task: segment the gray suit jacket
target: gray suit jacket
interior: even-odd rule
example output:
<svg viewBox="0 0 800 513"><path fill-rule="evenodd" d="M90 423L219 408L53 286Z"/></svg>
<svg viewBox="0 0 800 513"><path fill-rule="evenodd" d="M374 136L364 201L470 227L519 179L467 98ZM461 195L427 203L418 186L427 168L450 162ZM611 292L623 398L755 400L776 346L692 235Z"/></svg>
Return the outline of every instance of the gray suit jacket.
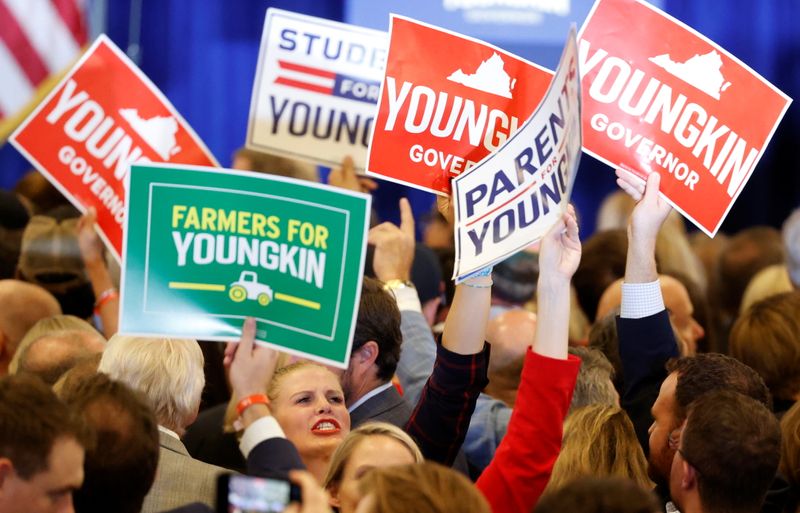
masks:
<svg viewBox="0 0 800 513"><path fill-rule="evenodd" d="M364 423L370 421L378 421L390 423L402 429L404 429L413 411L408 402L397 392L396 387L392 386L371 398L353 410L350 415L351 419L351 428L355 428Z"/></svg>
<svg viewBox="0 0 800 513"><path fill-rule="evenodd" d="M142 513L155 513L175 508L194 502L202 502L213 508L215 505L217 476L227 470L208 464L192 458L182 443L170 435L159 431L160 446L159 461L155 481L143 504Z"/></svg>

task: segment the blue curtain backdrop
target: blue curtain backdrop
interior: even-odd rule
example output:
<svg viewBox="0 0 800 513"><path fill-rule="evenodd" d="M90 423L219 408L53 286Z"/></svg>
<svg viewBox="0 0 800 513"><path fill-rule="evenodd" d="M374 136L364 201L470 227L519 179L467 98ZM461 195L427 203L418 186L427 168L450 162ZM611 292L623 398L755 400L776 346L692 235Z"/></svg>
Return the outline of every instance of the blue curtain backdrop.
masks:
<svg viewBox="0 0 800 513"><path fill-rule="evenodd" d="M265 10L272 6L341 21L345 8L343 0L258 1L254 0L142 0L138 64L171 101L193 127L223 165L229 165L232 152L243 144L252 86ZM703 33L738 57L793 98L800 97L800 39L796 31L796 20L800 18L800 3L778 0L730 0L723 7L714 0L665 0L663 4L666 11ZM792 105L752 178L723 226L723 231L734 231L753 224L779 225L792 209L800 205L800 180L796 156L800 131L800 117L797 105ZM584 155L574 194L574 198L582 217L581 227L584 237L593 231L595 211L603 196L614 188L613 175L609 168ZM419 191L407 191L401 186L384 182L376 196L376 207L381 218L396 220L397 200L402 194L409 193L417 215L421 214L432 205L432 196ZM128 47L131 6L131 0L110 0L107 4L107 33L123 50ZM10 188L29 167L9 144L0 149L0 187ZM525 45L516 44L508 50L525 54Z"/></svg>

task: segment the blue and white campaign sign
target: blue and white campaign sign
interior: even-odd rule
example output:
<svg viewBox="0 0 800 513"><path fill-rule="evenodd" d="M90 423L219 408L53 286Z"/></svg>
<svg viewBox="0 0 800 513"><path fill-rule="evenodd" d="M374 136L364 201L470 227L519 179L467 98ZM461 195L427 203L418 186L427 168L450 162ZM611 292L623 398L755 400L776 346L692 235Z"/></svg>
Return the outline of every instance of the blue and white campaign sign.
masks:
<svg viewBox="0 0 800 513"><path fill-rule="evenodd" d="M386 33L328 20L271 8L267 10L251 104L246 145L251 149L310 161L329 166L338 165L346 155L352 156L358 170L364 170L368 147L387 56L388 40Z"/></svg>
<svg viewBox="0 0 800 513"><path fill-rule="evenodd" d="M470 171L453 178L456 254L453 277L459 282L475 271L503 260L541 238L566 210L574 183L582 148L581 115L581 98L575 26L571 30L557 69L543 100L521 128L494 153L484 159Z"/></svg>

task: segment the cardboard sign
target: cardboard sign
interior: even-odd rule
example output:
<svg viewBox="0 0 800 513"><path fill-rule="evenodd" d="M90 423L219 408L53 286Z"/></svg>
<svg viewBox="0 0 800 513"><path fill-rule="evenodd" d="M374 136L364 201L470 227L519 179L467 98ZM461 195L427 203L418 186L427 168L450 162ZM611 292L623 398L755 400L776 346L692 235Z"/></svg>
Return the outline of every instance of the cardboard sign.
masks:
<svg viewBox="0 0 800 513"><path fill-rule="evenodd" d="M387 52L387 33L328 20L270 8L266 16L251 104L246 146L252 149L307 160L329 166L338 166L346 155L352 156L357 170L363 171Z"/></svg>
<svg viewBox="0 0 800 513"><path fill-rule="evenodd" d="M371 197L296 180L247 172L178 166L136 164L131 167L126 216L120 331L130 334L196 338L206 340L230 340L240 337L243 318L251 316L257 319L257 339L282 350L346 368L358 309Z"/></svg>
<svg viewBox="0 0 800 513"><path fill-rule="evenodd" d="M574 26L570 33L555 75L541 104L520 129L496 152L485 159L472 170L453 179L456 245L454 277L458 283L475 271L503 260L540 239L567 209L581 154L581 99L577 46Z"/></svg>
<svg viewBox="0 0 800 513"><path fill-rule="evenodd" d="M390 46L385 78L382 83L378 114L368 156L367 173L440 194L449 194L451 178L470 168L504 143L530 115L543 97L552 76L551 72L488 44L393 14L391 21Z"/></svg>
<svg viewBox="0 0 800 513"><path fill-rule="evenodd" d="M655 170L662 175L661 190L673 205L710 236L714 235L745 185L791 101L788 97L732 55L686 25L639 0L598 0L583 27L579 39L584 108L584 150L610 165L622 167L643 178Z"/></svg>
<svg viewBox="0 0 800 513"><path fill-rule="evenodd" d="M216 160L192 129L149 79L105 35L101 35L47 97L11 136L10 142L82 212L93 206L97 209L97 223L101 237L119 261L121 252L124 215L124 189L129 163L152 161L217 166Z"/></svg>

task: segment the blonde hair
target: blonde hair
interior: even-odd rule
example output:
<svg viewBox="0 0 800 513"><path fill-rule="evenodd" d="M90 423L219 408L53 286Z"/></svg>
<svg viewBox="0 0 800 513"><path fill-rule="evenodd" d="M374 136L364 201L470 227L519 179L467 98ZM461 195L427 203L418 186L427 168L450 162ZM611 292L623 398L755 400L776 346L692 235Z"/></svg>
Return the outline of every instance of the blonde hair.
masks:
<svg viewBox="0 0 800 513"><path fill-rule="evenodd" d="M404 431L394 425L383 422L368 422L351 431L337 448L332 457L323 485L327 489L341 482L345 468L356 448L367 438L373 436L384 436L396 440L409 450L416 464L424 462L424 457L414 440Z"/></svg>
<svg viewBox="0 0 800 513"><path fill-rule="evenodd" d="M143 394L154 411L159 423L165 427L180 432L192 421L198 410L205 382L204 369L204 358L198 342L191 339L148 338L115 335L109 341L101 359L98 371L109 375L112 379L121 381Z"/></svg>
<svg viewBox="0 0 800 513"><path fill-rule="evenodd" d="M432 513L490 513L490 508L485 498L467 478L451 469L435 463L426 463L388 467L374 470L366 474L360 485L362 496L372 495L375 500L372 513L417 513L421 512Z"/></svg>
<svg viewBox="0 0 800 513"><path fill-rule="evenodd" d="M105 342L106 338L90 324L84 320L72 315L56 315L39 320L29 329L21 340L9 365L9 374L14 374L18 373L21 358L27 352L28 348L32 343L46 335L53 334L57 332L88 332Z"/></svg>
<svg viewBox="0 0 800 513"><path fill-rule="evenodd" d="M562 448L553 468L547 491L557 490L573 479L589 476L601 477L610 476L618 476L628 478L647 489L652 489L653 484L648 477L646 459L637 438L632 424L626 413L620 407L605 405L593 405L577 409L568 416L565 422Z"/></svg>
<svg viewBox="0 0 800 513"><path fill-rule="evenodd" d="M285 377L298 370L313 366L328 370L328 369L321 365L307 360L302 360L287 364L290 356L282 352L278 358L275 370L270 380L266 385L267 389L267 396L271 402L275 400L279 392L279 388L281 383ZM241 399L232 394L227 408L223 427L223 431L231 433L236 432L236 420L238 416L236 409L236 404Z"/></svg>
<svg viewBox="0 0 800 513"><path fill-rule="evenodd" d="M743 314L748 310L750 306L762 300L775 295L794 290L794 287L790 279L789 273L786 266L782 264L777 264L766 267L755 274L748 284L743 295L739 313Z"/></svg>

